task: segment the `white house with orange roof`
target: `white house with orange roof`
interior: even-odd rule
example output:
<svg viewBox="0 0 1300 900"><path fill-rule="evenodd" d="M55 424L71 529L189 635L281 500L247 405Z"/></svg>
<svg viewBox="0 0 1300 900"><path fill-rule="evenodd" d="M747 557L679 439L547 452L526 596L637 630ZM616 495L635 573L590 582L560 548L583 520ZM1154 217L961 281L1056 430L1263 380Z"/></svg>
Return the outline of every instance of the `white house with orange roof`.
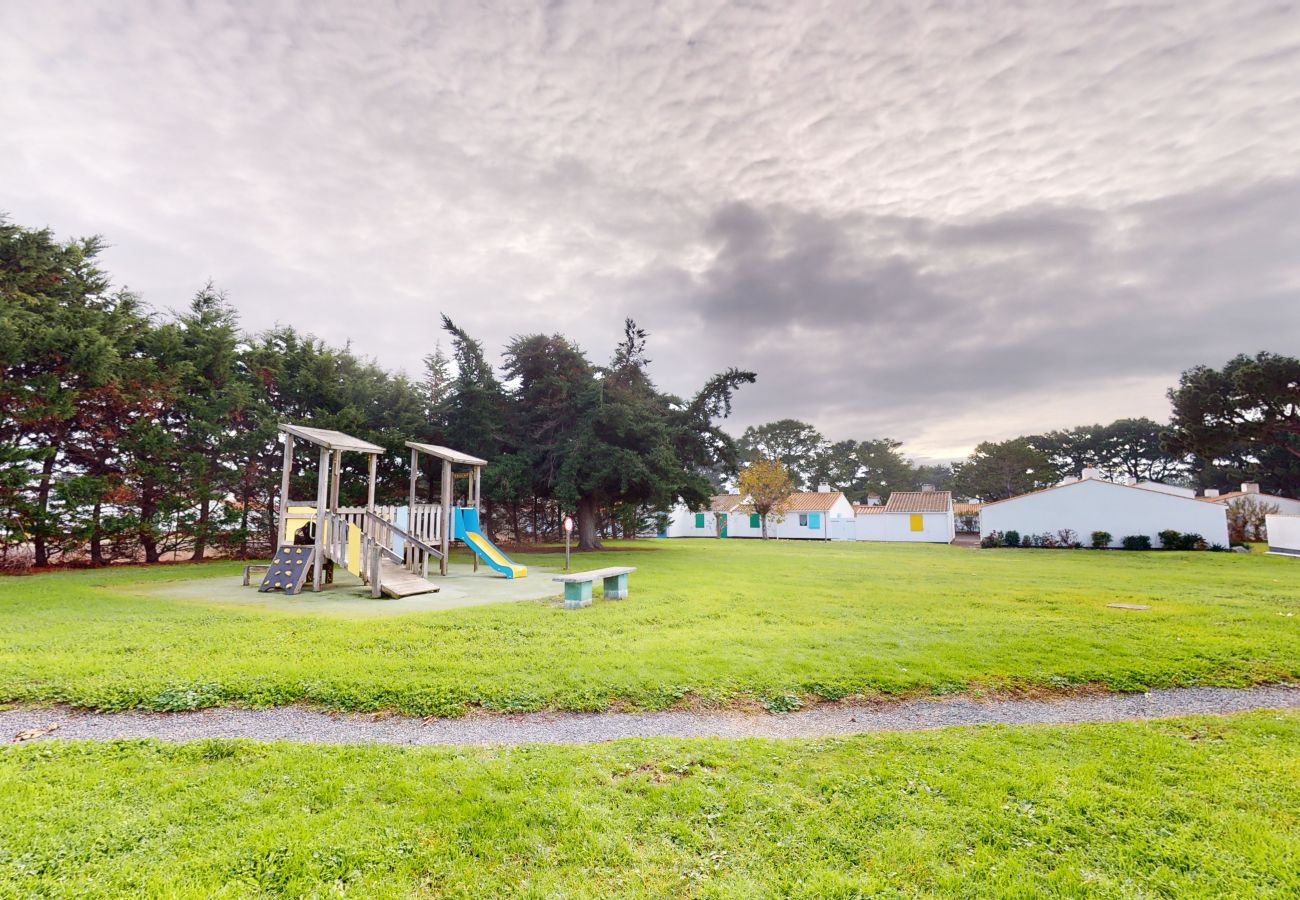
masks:
<svg viewBox="0 0 1300 900"><path fill-rule="evenodd" d="M1075 533L1076 539L1087 545L1093 532L1107 532L1111 535L1110 546L1118 547L1126 536L1146 535L1156 549L1160 547L1159 532L1169 530L1200 535L1209 545L1229 545L1226 510L1223 506L1178 493L1104 480L1097 469L1085 469L1081 478L1049 488L982 505L980 511L980 531L982 538L996 532L1018 531L1020 535L1057 534L1065 528Z"/></svg>
<svg viewBox="0 0 1300 900"><path fill-rule="evenodd" d="M858 505L855 509L856 539L867 541L887 541L951 543L955 536L954 506L950 492L925 489L919 491L894 491L883 505Z"/></svg>
<svg viewBox="0 0 1300 900"><path fill-rule="evenodd" d="M796 492L790 499L787 512L779 522L769 516L768 536L773 538L827 540L840 536L834 522L853 522L853 506L843 493L822 484L818 491ZM758 538L762 536L762 520L738 493L713 496L709 510L691 511L680 505L671 514L669 525L660 535L666 537L695 537Z"/></svg>

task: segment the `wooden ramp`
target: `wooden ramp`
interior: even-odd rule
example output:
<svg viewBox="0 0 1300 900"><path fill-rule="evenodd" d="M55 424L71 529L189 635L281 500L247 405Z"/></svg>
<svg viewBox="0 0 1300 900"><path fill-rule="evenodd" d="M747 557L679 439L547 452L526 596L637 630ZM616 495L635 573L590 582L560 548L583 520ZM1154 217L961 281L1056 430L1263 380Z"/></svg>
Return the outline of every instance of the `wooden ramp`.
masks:
<svg viewBox="0 0 1300 900"><path fill-rule="evenodd" d="M439 591L438 587L419 575L411 572L401 565L387 558L381 558L380 563L380 587L383 594L395 598Z"/></svg>

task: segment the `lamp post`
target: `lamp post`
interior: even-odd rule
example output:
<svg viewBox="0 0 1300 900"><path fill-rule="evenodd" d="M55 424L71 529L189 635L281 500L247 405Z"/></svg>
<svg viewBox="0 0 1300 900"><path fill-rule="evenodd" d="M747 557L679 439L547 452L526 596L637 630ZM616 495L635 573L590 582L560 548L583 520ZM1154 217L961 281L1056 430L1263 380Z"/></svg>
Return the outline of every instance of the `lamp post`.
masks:
<svg viewBox="0 0 1300 900"><path fill-rule="evenodd" d="M569 571L570 567L570 540L574 525L574 522L571 516L566 515L563 521L563 528L565 536L565 572Z"/></svg>

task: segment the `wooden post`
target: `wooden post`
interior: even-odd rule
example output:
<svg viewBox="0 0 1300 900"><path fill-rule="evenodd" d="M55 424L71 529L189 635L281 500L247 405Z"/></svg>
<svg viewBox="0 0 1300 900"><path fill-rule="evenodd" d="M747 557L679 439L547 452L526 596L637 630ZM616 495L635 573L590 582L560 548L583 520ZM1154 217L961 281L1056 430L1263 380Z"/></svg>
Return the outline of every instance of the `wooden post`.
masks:
<svg viewBox="0 0 1300 900"><path fill-rule="evenodd" d="M377 456L374 454L368 454L368 482L367 505L367 511L373 513L375 509L376 475L377 467Z"/></svg>
<svg viewBox="0 0 1300 900"><path fill-rule="evenodd" d="M330 489L330 511L336 512L338 508L338 500L341 478L342 450L337 450L333 452L332 479Z"/></svg>
<svg viewBox="0 0 1300 900"><path fill-rule="evenodd" d="M409 528L415 512L418 475L419 451L413 448L411 450L411 458L408 501L409 506L408 519L408 531L413 534L416 533Z"/></svg>
<svg viewBox="0 0 1300 900"><path fill-rule="evenodd" d="M274 553L278 549L279 545L289 539L285 532L287 527L290 484L294 447L294 436L286 432L284 436L284 452L275 544L272 549Z"/></svg>
<svg viewBox="0 0 1300 900"><path fill-rule="evenodd" d="M451 519L454 500L452 496L452 476L451 463L446 459L442 460L441 480L442 492L440 513L443 523L440 546L443 555L440 564L440 571L443 576L448 575L448 560L450 547Z"/></svg>
<svg viewBox="0 0 1300 900"><path fill-rule="evenodd" d="M316 502L316 534L314 552L312 588L314 592L320 592L322 585L323 556L322 552L325 529L325 514L328 495L331 453L328 449L322 448L319 455L318 478L318 486Z"/></svg>

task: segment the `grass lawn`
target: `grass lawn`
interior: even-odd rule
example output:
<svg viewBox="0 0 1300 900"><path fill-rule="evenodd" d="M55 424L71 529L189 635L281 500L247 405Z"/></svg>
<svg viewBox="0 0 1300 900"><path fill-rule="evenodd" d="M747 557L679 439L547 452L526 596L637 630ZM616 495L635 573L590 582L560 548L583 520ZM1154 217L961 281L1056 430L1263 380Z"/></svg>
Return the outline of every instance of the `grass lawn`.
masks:
<svg viewBox="0 0 1300 900"><path fill-rule="evenodd" d="M89 707L175 709L230 703L260 705L304 701L340 709L396 709L415 714L456 715L476 705L495 710L598 709L621 704L646 708L756 700L778 710L812 697L1100 684L1113 689L1196 684L1240 685L1300 677L1300 565L1296 560L1263 555L992 550L893 544L681 540L652 542L574 561L580 569L622 562L637 566L630 599L570 612L544 601L528 601L389 617L342 618L165 598L155 588L166 579L238 578L237 563L70 572L0 579L0 702L62 701ZM1108 609L1111 602L1152 604L1146 612ZM532 565L557 565L554 555L523 558Z"/></svg>
<svg viewBox="0 0 1300 900"><path fill-rule="evenodd" d="M628 741L582 748L447 749L339 748L213 741L179 745L150 742L27 744L0 750L0 896L502 896L881 896L1294 897L1300 894L1300 714L1269 712L1138 724L966 729L825 741Z"/></svg>

